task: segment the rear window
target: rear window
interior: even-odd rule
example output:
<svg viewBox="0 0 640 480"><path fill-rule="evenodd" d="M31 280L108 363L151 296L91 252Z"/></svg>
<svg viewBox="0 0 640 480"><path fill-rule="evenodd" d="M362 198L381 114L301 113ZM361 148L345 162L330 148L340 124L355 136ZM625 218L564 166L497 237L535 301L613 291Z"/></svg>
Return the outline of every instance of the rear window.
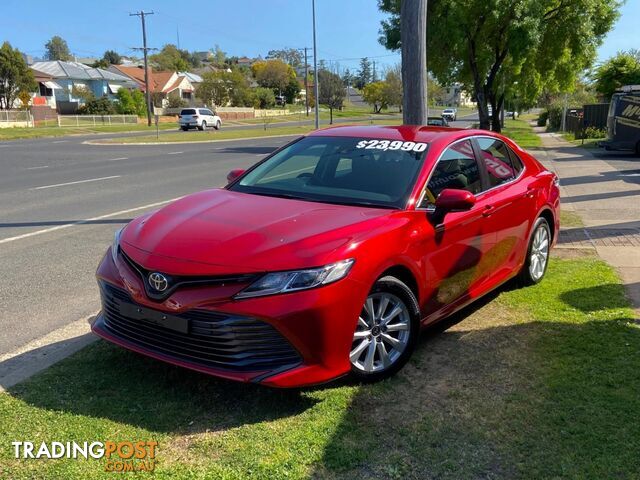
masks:
<svg viewBox="0 0 640 480"><path fill-rule="evenodd" d="M197 114L196 110L194 109L184 109L181 111L181 115L193 115Z"/></svg>

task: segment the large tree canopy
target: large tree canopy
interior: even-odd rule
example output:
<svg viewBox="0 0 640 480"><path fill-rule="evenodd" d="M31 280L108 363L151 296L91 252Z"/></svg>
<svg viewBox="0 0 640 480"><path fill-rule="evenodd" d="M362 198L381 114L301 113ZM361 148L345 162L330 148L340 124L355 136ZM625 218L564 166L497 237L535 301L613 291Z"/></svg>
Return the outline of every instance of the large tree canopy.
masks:
<svg viewBox="0 0 640 480"><path fill-rule="evenodd" d="M32 92L37 86L32 71L27 65L21 53L18 49L14 49L8 42L4 42L0 50L0 109L9 109L13 108L14 103L21 92Z"/></svg>
<svg viewBox="0 0 640 480"><path fill-rule="evenodd" d="M635 85L640 84L640 51L636 50L628 52L620 52L613 57L609 59L597 68L594 77L596 90L608 98L619 88L626 85Z"/></svg>
<svg viewBox="0 0 640 480"><path fill-rule="evenodd" d="M481 128L500 130L499 112L504 102L505 94L512 96L516 93L523 104L532 104L542 91L569 91L579 74L592 64L598 47L616 19L621 1L614 0L429 0L427 22L427 47L428 67L439 82L446 85L457 81L473 92L478 104ZM400 48L400 0L379 0L380 9L392 15L382 23L380 42L392 51ZM493 118L488 117L488 104L493 108Z"/></svg>
<svg viewBox="0 0 640 480"><path fill-rule="evenodd" d="M62 37L58 36L54 36L45 44L45 48L46 52L45 55L46 59L51 60L55 60L68 61L72 60L72 56L70 50L66 41Z"/></svg>
<svg viewBox="0 0 640 480"><path fill-rule="evenodd" d="M174 44L166 44L159 53L149 56L150 61L156 65L159 70L174 71L187 71L193 67L198 67L200 64L199 60L187 50L179 49Z"/></svg>

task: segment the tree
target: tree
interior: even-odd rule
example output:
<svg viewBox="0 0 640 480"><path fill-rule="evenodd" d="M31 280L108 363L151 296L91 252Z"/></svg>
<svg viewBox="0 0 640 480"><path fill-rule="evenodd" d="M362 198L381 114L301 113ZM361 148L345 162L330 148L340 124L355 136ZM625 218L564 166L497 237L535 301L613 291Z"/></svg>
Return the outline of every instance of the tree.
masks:
<svg viewBox="0 0 640 480"><path fill-rule="evenodd" d="M20 51L11 47L10 42L4 42L0 48L0 109L11 109L15 101L19 96L21 92L32 92L38 87L34 79L33 72L27 65Z"/></svg>
<svg viewBox="0 0 640 480"><path fill-rule="evenodd" d="M134 89L131 94L135 107L135 113L140 117L144 117L146 114L146 99L144 95L141 90Z"/></svg>
<svg viewBox="0 0 640 480"><path fill-rule="evenodd" d="M122 59L120 55L116 52L112 50L108 50L104 52L102 59L107 65L118 65L122 63Z"/></svg>
<svg viewBox="0 0 640 480"><path fill-rule="evenodd" d="M207 105L211 105L222 106L228 103L230 96L229 94L230 88L226 71L215 71L213 72L208 72L202 75L203 80L196 88L196 97L203 101Z"/></svg>
<svg viewBox="0 0 640 480"><path fill-rule="evenodd" d="M218 44L216 44L213 51L213 59L212 63L215 65L219 66L223 66L225 64L226 58L226 52L222 51Z"/></svg>
<svg viewBox="0 0 640 480"><path fill-rule="evenodd" d="M364 86L362 90L362 97L365 102L373 106L373 113L380 113L383 108L387 108L385 93L385 82L380 81L376 82L370 83Z"/></svg>
<svg viewBox="0 0 640 480"><path fill-rule="evenodd" d="M535 99L546 89L553 92L569 90L581 72L594 62L596 49L617 18L620 2L609 0L440 0L428 2L427 26L426 30L429 55L429 68L440 83L447 85L458 81L473 93L478 105L481 128L500 130L499 114L506 95L515 92L525 101ZM401 47L400 0L379 0L380 9L390 14L390 18L382 22L381 41L388 49L396 50ZM493 116L489 119L488 104L492 106Z"/></svg>
<svg viewBox="0 0 640 480"><path fill-rule="evenodd" d="M640 84L640 51L632 51L626 52L619 52L614 56L610 58L597 68L594 75L596 91L607 98L611 98L612 94L622 86Z"/></svg>
<svg viewBox="0 0 640 480"><path fill-rule="evenodd" d="M362 89L367 83L370 83L372 75L371 70L371 62L365 57L360 60L360 67L358 72L355 78L355 85L358 89Z"/></svg>
<svg viewBox="0 0 640 480"><path fill-rule="evenodd" d="M319 88L319 103L327 105L330 110L330 124L333 124L333 110L342 108L344 101L346 92L341 78L340 76L327 70L318 70Z"/></svg>
<svg viewBox="0 0 640 480"><path fill-rule="evenodd" d="M194 56L186 50L178 49L174 44L166 44L159 53L149 56L150 61L157 66L159 70L172 71L176 71L180 72L189 70L191 67L195 67L200 62Z"/></svg>
<svg viewBox="0 0 640 480"><path fill-rule="evenodd" d="M354 84L355 78L348 68L346 68L342 76L343 85L344 83L345 87L347 87L351 86Z"/></svg>
<svg viewBox="0 0 640 480"><path fill-rule="evenodd" d="M271 88L279 92L283 92L291 80L296 80L296 74L294 69L289 65L279 59L272 59L274 60L261 61L254 63L251 67L254 76L258 84L263 87Z"/></svg>
<svg viewBox="0 0 640 480"><path fill-rule="evenodd" d="M45 45L46 52L45 55L46 59L50 60L54 60L69 61L73 58L70 51L67 43L64 39L59 36L53 36Z"/></svg>
<svg viewBox="0 0 640 480"><path fill-rule="evenodd" d="M131 93L128 89L124 88L120 88L116 95L117 99L116 108L119 114L137 114L136 106Z"/></svg>
<svg viewBox="0 0 640 480"><path fill-rule="evenodd" d="M254 91L255 105L254 103L255 108L263 109L273 107L275 104L275 96L273 90L269 88L263 87L257 87Z"/></svg>
<svg viewBox="0 0 640 480"><path fill-rule="evenodd" d="M283 48L285 49L270 50L267 55L267 59L279 59L295 68L296 67L303 66L303 56L302 52L298 49L292 48Z"/></svg>
<svg viewBox="0 0 640 480"><path fill-rule="evenodd" d="M402 112L403 96L403 88L401 68L398 64L396 66L386 71L382 94L385 101L388 106L397 106Z"/></svg>
<svg viewBox="0 0 640 480"><path fill-rule="evenodd" d="M297 78L290 78L287 85L283 91L283 95L285 96L287 103L292 104L294 103L297 97L301 90L301 88Z"/></svg>

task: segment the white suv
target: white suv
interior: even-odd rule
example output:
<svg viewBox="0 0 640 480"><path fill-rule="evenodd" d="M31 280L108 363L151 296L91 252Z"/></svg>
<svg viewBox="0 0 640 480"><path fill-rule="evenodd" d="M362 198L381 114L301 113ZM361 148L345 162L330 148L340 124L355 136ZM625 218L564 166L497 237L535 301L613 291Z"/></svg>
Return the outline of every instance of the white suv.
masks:
<svg viewBox="0 0 640 480"><path fill-rule="evenodd" d="M185 131L192 127L196 127L200 130L204 130L208 127L212 127L217 130L221 128L221 118L210 110L206 108L186 108L181 110L180 114L178 116L178 123L180 128Z"/></svg>

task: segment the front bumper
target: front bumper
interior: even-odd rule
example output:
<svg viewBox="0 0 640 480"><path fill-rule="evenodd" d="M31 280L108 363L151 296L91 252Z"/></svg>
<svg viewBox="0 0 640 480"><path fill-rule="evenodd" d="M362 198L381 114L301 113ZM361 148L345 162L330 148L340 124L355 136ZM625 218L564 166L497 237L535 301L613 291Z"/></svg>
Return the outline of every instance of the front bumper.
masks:
<svg viewBox="0 0 640 480"><path fill-rule="evenodd" d="M350 370L349 354L354 330L360 310L368 291L368 286L348 278L320 288L286 294L238 300L231 299L243 286L207 286L178 289L162 303L146 297L140 276L120 257L115 264L109 251L102 261L97 273L103 308L92 327L93 332L106 340L142 354L173 364L223 378L246 382L256 382L277 387L295 387L322 383L346 374Z"/></svg>

